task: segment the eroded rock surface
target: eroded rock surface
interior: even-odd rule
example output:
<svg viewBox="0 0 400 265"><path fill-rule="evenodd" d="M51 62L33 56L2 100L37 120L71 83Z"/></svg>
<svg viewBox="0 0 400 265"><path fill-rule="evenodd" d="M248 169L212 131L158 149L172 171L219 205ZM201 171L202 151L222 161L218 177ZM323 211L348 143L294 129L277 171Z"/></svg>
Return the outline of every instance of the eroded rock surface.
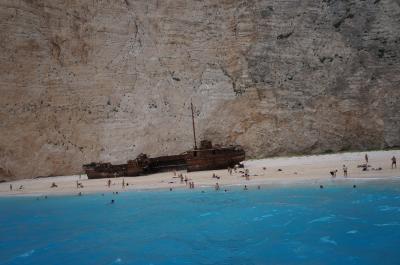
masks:
<svg viewBox="0 0 400 265"><path fill-rule="evenodd" d="M206 137L216 143L227 144L234 143L243 145L250 157L303 153L400 146L400 0L220 0L69 0L0 0L0 179L79 173L83 163L94 161L124 162L142 152L152 155L173 154L192 148L191 122L189 108L191 98L196 107L197 131L200 139Z"/></svg>

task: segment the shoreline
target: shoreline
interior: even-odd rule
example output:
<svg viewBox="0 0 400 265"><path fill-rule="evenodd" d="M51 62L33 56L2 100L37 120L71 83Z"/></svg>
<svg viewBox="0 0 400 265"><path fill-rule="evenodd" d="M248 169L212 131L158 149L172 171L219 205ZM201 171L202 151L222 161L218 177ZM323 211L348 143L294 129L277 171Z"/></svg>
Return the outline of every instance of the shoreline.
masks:
<svg viewBox="0 0 400 265"><path fill-rule="evenodd" d="M308 179L291 179L283 181L284 180L271 179L271 182L239 184L229 184L222 186L220 192L224 192L224 188L228 191L235 190L241 186L241 190L246 184L249 190L255 190L259 185L261 189L272 188L287 188L303 186L305 187L314 186L318 187L323 184L325 189L331 185L345 185L347 181L349 185L379 182L388 182L399 181L400 185L400 176L394 176L392 177L383 177L379 178L369 177L363 178L359 177L355 178L344 178L332 180L324 178ZM51 197L78 196L78 192L67 191L69 192L39 193L24 193L6 194L0 193L0 198L12 198L19 197L17 198L30 197L45 197L43 196ZM169 192L169 188L153 187L148 188L137 188L121 190L117 190L119 194L135 192ZM214 185L203 185L191 190L186 187L174 187L172 191L200 192L203 191L214 191ZM88 195L109 194L116 191L106 190L99 190L93 191L82 192L82 196Z"/></svg>
<svg viewBox="0 0 400 265"><path fill-rule="evenodd" d="M227 170L217 170L190 172L177 171L175 176L173 172L168 172L136 177L129 177L111 178L112 184L110 188L106 185L107 179L87 179L86 175L65 176L31 179L26 179L0 183L0 197L58 196L76 195L80 192L84 195L89 194L118 192L168 191L171 187L174 190L189 189L177 176L181 173L195 183L195 191L213 188L218 181L222 191L226 188L231 187L246 186L250 187L259 186L268 186L279 187L313 183L317 185L328 182L358 181L400 180L400 166L392 170L390 160L393 155L400 160L400 150L388 150L386 151L356 152L303 156L279 157L256 160L249 160L244 162L245 168L249 170L250 180L246 180L243 176L243 168L230 175ZM369 157L369 171L363 171L357 166L365 163L364 157L367 153ZM348 168L349 176L344 178L342 168L343 164ZM336 178L330 176L331 170L338 170ZM76 188L76 180L83 184L83 188ZM130 185L123 188L121 184L123 180ZM53 181L57 184L57 188L50 188ZM211 178L214 173L221 179ZM13 191L9 189L9 184L13 185ZM23 190L18 189L22 184Z"/></svg>

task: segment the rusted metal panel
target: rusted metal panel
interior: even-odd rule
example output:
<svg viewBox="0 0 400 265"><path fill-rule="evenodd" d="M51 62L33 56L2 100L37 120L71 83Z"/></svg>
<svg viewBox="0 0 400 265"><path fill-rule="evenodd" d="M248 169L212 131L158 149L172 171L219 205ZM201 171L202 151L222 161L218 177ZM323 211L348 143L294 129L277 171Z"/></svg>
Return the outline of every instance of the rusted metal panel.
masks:
<svg viewBox="0 0 400 265"><path fill-rule="evenodd" d="M187 164L187 172L194 171L222 169L234 166L245 160L245 153L243 149L238 146L227 148L216 148L201 150L192 150L187 152L187 156L186 160Z"/></svg>
<svg viewBox="0 0 400 265"><path fill-rule="evenodd" d="M83 169L84 169L89 179L103 178L107 178L125 176L127 173L127 164L113 165L110 163L93 163L89 164L83 165Z"/></svg>
<svg viewBox="0 0 400 265"><path fill-rule="evenodd" d="M173 155L169 156L163 156L154 158L150 158L149 173L153 173L169 171L176 170L182 170L186 169L186 160L185 155Z"/></svg>

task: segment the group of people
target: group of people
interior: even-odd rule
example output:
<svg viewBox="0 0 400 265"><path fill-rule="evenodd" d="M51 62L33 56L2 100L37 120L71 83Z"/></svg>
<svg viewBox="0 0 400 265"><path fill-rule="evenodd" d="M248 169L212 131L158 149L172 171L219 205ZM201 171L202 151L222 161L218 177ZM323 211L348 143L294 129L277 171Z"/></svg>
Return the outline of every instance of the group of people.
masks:
<svg viewBox="0 0 400 265"><path fill-rule="evenodd" d="M222 177L215 175L217 174L213 173L212 178L220 179ZM229 169L228 170L229 172Z"/></svg>
<svg viewBox="0 0 400 265"><path fill-rule="evenodd" d="M189 180L185 174L185 177L182 173L178 173L178 177L181 183L185 182L186 186L189 186L189 189L194 189L195 185L193 181L189 181ZM364 157L365 161L365 164L361 165L364 171L367 171L369 166L369 158L367 153ZM394 155L391 159L391 169L397 169L397 160ZM250 181L250 176L248 167L244 171L240 171L240 173L245 173L241 176ZM342 164L343 177L348 177L348 166ZM231 176L235 172L237 172L238 166L232 167L228 167L228 172ZM337 169L329 171L332 178L336 178L338 171ZM76 185L77 189L83 188L82 183L77 180ZM129 183L125 182L125 179L122 179L122 189L129 185ZM211 178L219 180L221 177L213 173ZM216 191L220 190L220 186L218 182L217 182L214 187ZM110 189L112 183L111 179L107 179L107 185ZM50 188L56 188L59 186L53 181ZM13 186L11 183L9 186L10 191L13 191ZM25 189L23 185L20 185L19 190ZM177 172L174 169L174 175L176 176ZM244 191L248 189L245 184ZM266 170L265 166L262 170ZM374 168L371 169L374 170ZM277 170L280 171L282 170Z"/></svg>
<svg viewBox="0 0 400 265"><path fill-rule="evenodd" d="M184 181L187 187L188 185L189 187L189 189L194 189L194 183L193 181L189 181L189 180L186 175L184 177L182 173L179 173L178 176L180 180L181 185ZM174 169L174 175L176 175L176 171Z"/></svg>
<svg viewBox="0 0 400 265"><path fill-rule="evenodd" d="M393 154L393 157L391 159L391 169L393 169L397 168L397 160L395 156ZM365 164L368 168L369 163L369 159L368 154L365 154L365 160L366 164Z"/></svg>
<svg viewBox="0 0 400 265"><path fill-rule="evenodd" d="M369 159L368 154L365 154L364 159L365 157L365 164L361 165L358 166L361 167L363 171L368 171L369 163ZM391 159L391 169L393 169L397 168L397 160L395 156L394 155ZM346 165L344 165L342 166L343 172L343 176L346 177L348 176L348 169ZM335 170L330 171L330 174L332 178L335 178L338 171L337 169ZM380 170L383 168L379 168L375 170ZM374 171L374 168L373 169Z"/></svg>
<svg viewBox="0 0 400 265"><path fill-rule="evenodd" d="M178 176L180 179L181 185L184 181L185 182L187 186L188 183L188 179L186 175L184 177L182 173L181 172Z"/></svg>
<svg viewBox="0 0 400 265"><path fill-rule="evenodd" d="M187 187L188 185L189 187L189 189L194 189L195 186L193 181L189 181L189 180L186 175L184 177L182 173L179 173L178 176L180 180L181 185L184 181ZM176 171L174 169L174 175L176 175Z"/></svg>
<svg viewBox="0 0 400 265"><path fill-rule="evenodd" d="M125 182L124 178L122 181L122 188L125 188L125 186L129 186L129 183L127 182Z"/></svg>
<svg viewBox="0 0 400 265"><path fill-rule="evenodd" d="M348 169L346 165L343 165L342 168L343 172L343 176L346 177L348 176ZM330 171L331 177L334 178L336 177L338 171L337 169L335 170Z"/></svg>
<svg viewBox="0 0 400 265"><path fill-rule="evenodd" d="M194 189L195 187L195 185L193 181L188 183L189 185L189 189Z"/></svg>
<svg viewBox="0 0 400 265"><path fill-rule="evenodd" d="M214 187L215 191L219 191L221 187L220 186L218 182L217 182ZM246 186L245 184L243 190L248 190L247 184ZM260 191L261 187L259 184L257 187L258 191L259 189ZM227 192L228 190L226 189L223 191Z"/></svg>
<svg viewBox="0 0 400 265"><path fill-rule="evenodd" d="M9 186L10 191L14 190L13 189L13 185L11 183ZM23 190L24 188L23 184L22 186L21 184L19 187L19 190Z"/></svg>

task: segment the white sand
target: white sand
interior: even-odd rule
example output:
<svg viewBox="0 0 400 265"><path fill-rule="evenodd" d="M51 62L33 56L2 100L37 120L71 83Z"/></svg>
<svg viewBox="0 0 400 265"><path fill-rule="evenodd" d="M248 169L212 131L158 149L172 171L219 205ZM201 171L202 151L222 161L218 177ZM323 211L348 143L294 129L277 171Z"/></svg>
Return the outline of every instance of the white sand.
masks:
<svg viewBox="0 0 400 265"><path fill-rule="evenodd" d="M393 150L389 151L378 151L368 152L370 169L364 172L356 166L364 163L365 152L358 152L310 156L284 157L245 161L245 168L248 168L251 176L247 181L239 172L229 175L227 170L204 171L187 173L186 171L178 172L185 175L195 183L195 188L214 186L217 181L222 188L234 185L249 186L258 185L291 184L295 183L312 181L313 183L330 180L330 170L338 170L336 181L346 180L343 176L342 165L345 164L348 168L348 181L379 179L389 179L400 177L400 150ZM78 176L68 176L37 179L29 179L0 183L0 196L24 195L29 196L68 194L104 192L154 189L189 188L170 172L138 177L125 177L125 182L130 185L122 189L122 178L113 178L111 189L106 186L107 179L88 180L86 175ZM398 169L391 169L391 159L393 155L397 158ZM84 188L76 188L77 179L83 184ZM211 178L213 173L221 177L219 180ZM53 182L57 184L58 188L49 188ZM371 169L382 167L379 172ZM13 192L9 188L9 184L13 184ZM17 189L23 184L23 190Z"/></svg>

